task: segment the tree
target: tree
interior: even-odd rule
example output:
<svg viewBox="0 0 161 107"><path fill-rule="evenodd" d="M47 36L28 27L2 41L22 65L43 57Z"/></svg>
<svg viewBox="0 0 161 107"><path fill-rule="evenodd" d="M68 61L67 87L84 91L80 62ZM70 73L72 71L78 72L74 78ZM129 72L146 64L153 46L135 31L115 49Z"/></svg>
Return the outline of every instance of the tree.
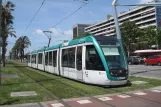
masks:
<svg viewBox="0 0 161 107"><path fill-rule="evenodd" d="M141 36L140 30L136 24L135 23L135 22L130 21L127 21L123 22L124 23L120 26L121 36L122 34L123 45L125 49L128 53L128 57L130 54L130 52L135 50L134 45L136 45L137 41L137 36L138 38L140 34Z"/></svg>
<svg viewBox="0 0 161 107"><path fill-rule="evenodd" d="M2 57L3 67L5 67L5 56L6 52L7 48L6 50L7 42L8 35L16 37L15 35L15 31L13 31L13 27L12 26L13 22L13 18L12 11L14 11L14 9L15 5L11 2L9 1L4 5L2 7L2 17L1 21L2 21L1 25L2 29L1 27L2 34L1 32L2 40Z"/></svg>
<svg viewBox="0 0 161 107"><path fill-rule="evenodd" d="M26 36L21 36L23 37L19 37L16 42L16 44L18 47L20 54L21 60L21 62L24 57L24 50L30 46L31 44L31 43L28 37Z"/></svg>
<svg viewBox="0 0 161 107"><path fill-rule="evenodd" d="M161 46L161 28L156 28L156 26L150 26L144 29L144 36L143 37L145 41L147 41L149 49L150 47L151 49L152 45L156 45L157 48L160 48Z"/></svg>
<svg viewBox="0 0 161 107"><path fill-rule="evenodd" d="M109 14L108 14L107 16L107 20L108 20L113 16Z"/></svg>

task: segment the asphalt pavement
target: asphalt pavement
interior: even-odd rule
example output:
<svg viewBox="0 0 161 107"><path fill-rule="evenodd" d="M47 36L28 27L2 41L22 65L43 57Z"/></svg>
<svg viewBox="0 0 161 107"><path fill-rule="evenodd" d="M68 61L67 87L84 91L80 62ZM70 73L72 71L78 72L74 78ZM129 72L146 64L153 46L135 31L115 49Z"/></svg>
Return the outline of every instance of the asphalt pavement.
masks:
<svg viewBox="0 0 161 107"><path fill-rule="evenodd" d="M145 77L152 78L161 79L161 66L156 66L148 65L150 66L140 65L129 65L129 75L136 76Z"/></svg>

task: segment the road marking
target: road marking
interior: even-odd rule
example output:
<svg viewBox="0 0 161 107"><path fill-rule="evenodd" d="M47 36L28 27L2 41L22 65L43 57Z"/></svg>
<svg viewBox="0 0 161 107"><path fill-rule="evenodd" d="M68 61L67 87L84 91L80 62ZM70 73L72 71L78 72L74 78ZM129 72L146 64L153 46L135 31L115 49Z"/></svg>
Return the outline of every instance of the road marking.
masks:
<svg viewBox="0 0 161 107"><path fill-rule="evenodd" d="M51 104L52 107L64 107L64 105L60 103L54 103L56 104Z"/></svg>
<svg viewBox="0 0 161 107"><path fill-rule="evenodd" d="M140 95L146 95L146 93L142 92L137 92L133 94Z"/></svg>
<svg viewBox="0 0 161 107"><path fill-rule="evenodd" d="M104 101L113 100L112 98L108 97L102 97L97 99Z"/></svg>
<svg viewBox="0 0 161 107"><path fill-rule="evenodd" d="M133 81L130 83L135 84L145 84L149 82L144 81Z"/></svg>
<svg viewBox="0 0 161 107"><path fill-rule="evenodd" d="M76 101L81 104L84 104L93 103L89 100L79 100L81 101Z"/></svg>
<svg viewBox="0 0 161 107"><path fill-rule="evenodd" d="M123 98L128 98L132 96L127 95L118 95L118 97Z"/></svg>
<svg viewBox="0 0 161 107"><path fill-rule="evenodd" d="M161 90L151 90L151 92L153 92L160 93L161 91Z"/></svg>

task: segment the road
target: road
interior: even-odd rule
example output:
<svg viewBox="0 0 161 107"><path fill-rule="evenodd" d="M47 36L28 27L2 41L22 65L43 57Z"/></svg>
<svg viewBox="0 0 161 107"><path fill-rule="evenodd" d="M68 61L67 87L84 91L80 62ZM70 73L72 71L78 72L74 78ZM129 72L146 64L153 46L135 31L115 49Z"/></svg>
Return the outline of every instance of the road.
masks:
<svg viewBox="0 0 161 107"><path fill-rule="evenodd" d="M150 66L140 65L129 65L129 74L135 76L147 77L161 79L161 66L152 66L148 65Z"/></svg>

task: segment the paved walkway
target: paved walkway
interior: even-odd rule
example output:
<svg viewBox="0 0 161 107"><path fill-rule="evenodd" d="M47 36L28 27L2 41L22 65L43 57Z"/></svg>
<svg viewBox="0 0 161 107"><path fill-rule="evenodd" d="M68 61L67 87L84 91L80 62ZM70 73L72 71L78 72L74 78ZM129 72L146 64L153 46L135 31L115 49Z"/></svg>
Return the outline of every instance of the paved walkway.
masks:
<svg viewBox="0 0 161 107"><path fill-rule="evenodd" d="M156 87L156 88L145 90L131 92L120 94L104 95L100 96L88 97L72 99L68 99L64 100L66 103L66 105L63 104L57 101L52 101L37 103L32 103L16 105L6 106L1 106L4 107L64 107L68 105L68 106L73 107L161 107L161 87Z"/></svg>

